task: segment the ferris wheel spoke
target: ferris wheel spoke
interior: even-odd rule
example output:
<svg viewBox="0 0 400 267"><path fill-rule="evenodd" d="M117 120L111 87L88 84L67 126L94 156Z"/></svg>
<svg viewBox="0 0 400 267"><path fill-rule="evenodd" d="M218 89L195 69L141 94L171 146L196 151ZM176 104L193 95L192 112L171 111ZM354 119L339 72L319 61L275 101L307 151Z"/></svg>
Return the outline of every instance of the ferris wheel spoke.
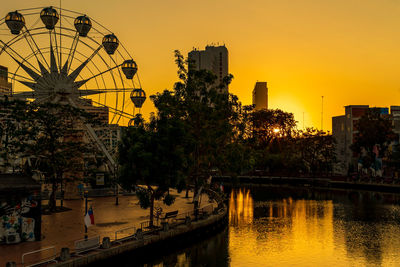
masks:
<svg viewBox="0 0 400 267"><path fill-rule="evenodd" d="M50 67L47 61L43 55L36 42L29 30L25 24L25 29L24 36L33 53L37 59L43 75L43 69L46 69L41 67L43 66L37 55L37 53L41 55L41 57L42 61L46 64L49 69L50 69ZM35 52L34 49L31 44L31 41L37 50ZM28 35L30 40L29 42L28 37Z"/></svg>
<svg viewBox="0 0 400 267"><path fill-rule="evenodd" d="M49 31L50 37L50 72L53 73L58 73L58 68L54 52L54 50L51 37L51 31ZM56 41L55 43L57 43Z"/></svg>
<svg viewBox="0 0 400 267"><path fill-rule="evenodd" d="M16 59L16 58L9 54L12 59L17 62L22 69L24 69L24 70L32 79L36 81L37 80L41 77L39 74L38 74L33 70L25 65L21 62Z"/></svg>
<svg viewBox="0 0 400 267"><path fill-rule="evenodd" d="M2 51L6 52L13 60L17 62L17 64L21 66L33 79L36 79L41 76L34 71L40 71L28 61L25 61L23 56L22 56L17 52L1 40L0 41L3 46ZM26 65L21 62L27 62L32 68L27 67ZM20 58L21 61L18 60L17 57Z"/></svg>
<svg viewBox="0 0 400 267"><path fill-rule="evenodd" d="M102 89L89 89L91 88L85 90L90 91L96 91L100 93L127 93L133 91L131 90L140 89L138 88L118 88ZM80 90L78 91L82 91L84 90Z"/></svg>
<svg viewBox="0 0 400 267"><path fill-rule="evenodd" d="M127 113L121 110L119 110L117 109L92 100L93 103L100 106L105 107L107 107L110 111L111 112L115 114L117 114L126 118L130 119L132 118L132 114Z"/></svg>
<svg viewBox="0 0 400 267"><path fill-rule="evenodd" d="M75 35L71 45L70 51L68 55L67 59L63 68L63 70L67 75L71 67L75 54L78 42L79 42L79 35L78 31Z"/></svg>
<svg viewBox="0 0 400 267"><path fill-rule="evenodd" d="M84 68L93 58L99 52L102 47L102 45L100 45L91 55L90 57L86 59L83 63L74 70L69 76L72 80L75 80L78 76L79 74ZM92 78L94 77L93 75Z"/></svg>
<svg viewBox="0 0 400 267"><path fill-rule="evenodd" d="M11 73L9 77L8 75L8 78L16 81L18 80L13 76L16 76L20 78L22 78L29 81L35 81L31 78L29 78L19 74L13 73L11 77Z"/></svg>
<svg viewBox="0 0 400 267"><path fill-rule="evenodd" d="M97 94L101 94L103 92L99 90L78 90L80 96L88 96Z"/></svg>
<svg viewBox="0 0 400 267"><path fill-rule="evenodd" d="M18 92L13 94L13 97L18 98L26 99L27 98L37 98L38 96L42 97L47 95L47 93L43 92L27 91L21 91L23 92Z"/></svg>
<svg viewBox="0 0 400 267"><path fill-rule="evenodd" d="M106 73L112 71L112 70L117 68L121 66L123 64L120 64L115 66L111 68L110 68L105 71L101 72L86 79L81 81L75 82L77 85L80 85L76 87L79 88L84 84L90 80ZM84 61L81 66L84 64L86 65ZM70 77L72 75L71 73Z"/></svg>
<svg viewBox="0 0 400 267"><path fill-rule="evenodd" d="M36 90L36 82L29 82L27 81L15 80L26 86L32 89L32 90Z"/></svg>

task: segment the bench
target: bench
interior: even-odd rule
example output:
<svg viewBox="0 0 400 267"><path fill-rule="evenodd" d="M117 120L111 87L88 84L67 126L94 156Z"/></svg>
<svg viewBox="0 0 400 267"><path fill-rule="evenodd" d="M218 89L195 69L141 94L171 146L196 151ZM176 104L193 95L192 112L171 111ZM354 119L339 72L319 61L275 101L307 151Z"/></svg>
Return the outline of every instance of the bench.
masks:
<svg viewBox="0 0 400 267"><path fill-rule="evenodd" d="M164 222L168 220L169 219L174 219L176 218L178 214L178 210L175 211L170 212L166 212L165 215L165 216L161 218L161 221Z"/></svg>

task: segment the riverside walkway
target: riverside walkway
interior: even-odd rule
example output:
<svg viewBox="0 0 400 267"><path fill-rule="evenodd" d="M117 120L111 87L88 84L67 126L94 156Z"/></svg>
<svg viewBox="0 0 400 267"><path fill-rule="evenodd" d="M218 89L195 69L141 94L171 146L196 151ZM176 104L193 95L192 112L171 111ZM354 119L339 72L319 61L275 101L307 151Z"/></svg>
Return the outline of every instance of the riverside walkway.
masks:
<svg viewBox="0 0 400 267"><path fill-rule="evenodd" d="M73 251L75 241L84 238L84 200L65 200L64 205L72 210L42 216L42 241L32 242L28 242L12 245L0 245L0 266L5 266L7 262L16 262L18 266L22 266L22 255L28 252L40 249L54 245L57 255L63 247L68 247ZM93 208L95 221L95 225L88 228L88 237L99 236L101 241L103 237L114 237L115 232L123 228L131 227L140 225L140 223L149 219L149 209L141 209L136 196L119 196L119 206L115 206L115 197L107 197L89 198L89 203ZM175 191L171 190L171 194L177 196L173 205L167 206L160 201L156 201L155 206L163 208L163 215L167 212L178 210L182 213L193 209L192 198L192 193L189 198L185 198L185 192L179 194ZM202 194L202 201L203 205L208 205L208 197Z"/></svg>

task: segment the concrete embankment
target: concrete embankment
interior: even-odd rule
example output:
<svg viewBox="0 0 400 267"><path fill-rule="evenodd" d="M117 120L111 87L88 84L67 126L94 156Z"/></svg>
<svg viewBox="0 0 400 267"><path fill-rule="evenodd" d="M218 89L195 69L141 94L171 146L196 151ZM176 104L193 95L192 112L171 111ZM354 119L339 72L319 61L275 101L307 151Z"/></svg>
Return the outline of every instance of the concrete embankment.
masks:
<svg viewBox="0 0 400 267"><path fill-rule="evenodd" d="M315 177L288 177L266 176L240 176L236 177L224 176L213 176L213 182L221 182L228 185L244 185L248 184L251 185L266 185L270 184L277 185L294 185L311 187L334 188L345 189L362 190L382 192L396 193L400 193L400 184L390 184L369 182L351 181L335 181L328 177L321 178Z"/></svg>
<svg viewBox="0 0 400 267"><path fill-rule="evenodd" d="M176 239L181 238L196 238L200 235L198 234L205 235L227 226L227 209L226 205L221 205L220 208L200 219L196 221L187 220L181 224L164 224L162 229L148 233L145 232L137 235L136 240L123 242L112 242L110 243L103 239L102 247L94 251L91 251L86 254L80 255L52 265L53 266L64 266L62 267L83 266L93 264L93 266L116 257L128 253L133 253L136 251L150 250L155 246L173 246Z"/></svg>

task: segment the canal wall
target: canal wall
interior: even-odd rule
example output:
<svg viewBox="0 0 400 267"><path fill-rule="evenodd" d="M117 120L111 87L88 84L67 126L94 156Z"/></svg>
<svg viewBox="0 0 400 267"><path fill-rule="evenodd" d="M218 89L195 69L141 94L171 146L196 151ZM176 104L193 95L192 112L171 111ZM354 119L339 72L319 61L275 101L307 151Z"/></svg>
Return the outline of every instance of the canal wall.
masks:
<svg viewBox="0 0 400 267"><path fill-rule="evenodd" d="M213 182L217 182L232 186L249 184L250 185L266 185L270 184L277 185L286 185L303 186L312 187L329 188L346 189L361 190L381 192L396 193L400 193L400 184L390 184L369 182L347 181L335 181L327 177L322 178L306 177L289 177L267 176L240 176L236 177L224 176L214 176L212 180Z"/></svg>
<svg viewBox="0 0 400 267"><path fill-rule="evenodd" d="M94 251L91 251L85 254L76 255L69 259L56 263L50 266L65 267L71 267L91 265L97 266L99 262L103 263L116 257L128 253L133 253L137 252L144 253L151 253L152 249L156 246L158 247L163 246L169 247L173 246L175 241L183 238L192 240L226 227L228 219L227 212L227 207L225 204L221 204L219 208L214 210L214 212L205 216L198 220L194 221L187 220L182 224L178 225L170 224L172 225L165 224L163 229L149 233L144 233L137 236L136 240L126 242L114 243L115 242L109 243L104 238L102 246Z"/></svg>

